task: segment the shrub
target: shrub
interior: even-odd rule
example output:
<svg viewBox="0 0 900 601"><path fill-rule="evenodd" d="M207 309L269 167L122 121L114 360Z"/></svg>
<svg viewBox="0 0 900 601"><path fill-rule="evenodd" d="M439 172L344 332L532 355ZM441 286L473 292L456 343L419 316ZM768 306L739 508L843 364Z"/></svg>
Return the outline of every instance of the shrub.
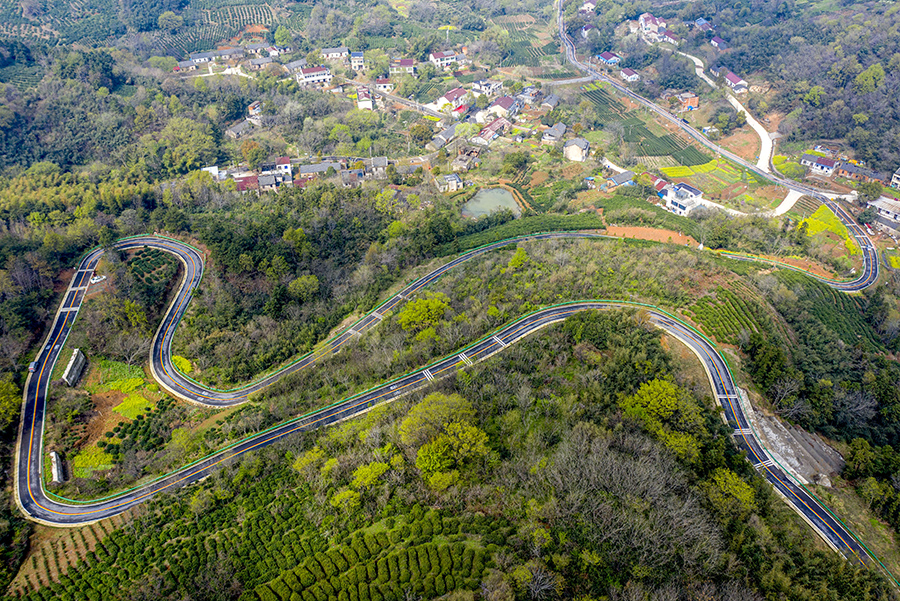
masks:
<svg viewBox="0 0 900 601"><path fill-rule="evenodd" d="M338 573L341 573L345 571L349 568L349 563L345 559L340 553L337 549L330 549L326 554L336 568Z"/></svg>
<svg viewBox="0 0 900 601"><path fill-rule="evenodd" d="M386 558L379 558L376 563L377 573L377 581L382 584L388 582L390 578L390 574Z"/></svg>

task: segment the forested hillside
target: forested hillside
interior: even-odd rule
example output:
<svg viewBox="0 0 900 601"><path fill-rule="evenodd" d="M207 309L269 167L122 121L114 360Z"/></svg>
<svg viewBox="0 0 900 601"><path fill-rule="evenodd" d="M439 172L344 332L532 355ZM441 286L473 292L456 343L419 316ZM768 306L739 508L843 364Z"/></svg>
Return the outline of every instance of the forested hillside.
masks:
<svg viewBox="0 0 900 601"><path fill-rule="evenodd" d="M222 469L199 486L156 500L134 519L134 526L115 531L58 583L27 596L32 599L291 599L397 600L451 594L453 599L542 599L582 597L618 599L717 599L751 601L781 594L787 598L890 599L891 593L875 574L854 568L830 551L817 549L802 522L778 499L731 444L729 431L710 409L705 380L688 375L682 362L663 348L659 336L632 313L579 315L479 366L436 385L433 390L377 409L364 417L326 431L294 437Z"/></svg>

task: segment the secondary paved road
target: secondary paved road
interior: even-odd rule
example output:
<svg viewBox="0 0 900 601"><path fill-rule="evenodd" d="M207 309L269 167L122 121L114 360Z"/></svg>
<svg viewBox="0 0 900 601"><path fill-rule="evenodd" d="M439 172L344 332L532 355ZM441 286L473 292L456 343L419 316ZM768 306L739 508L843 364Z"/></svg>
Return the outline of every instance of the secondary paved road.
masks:
<svg viewBox="0 0 900 601"><path fill-rule="evenodd" d="M41 485L43 432L47 393L53 369L86 293L91 277L103 251L99 249L87 253L75 273L58 311L49 335L37 358L37 368L26 383L16 462L16 499L23 511L34 519L56 525L76 525L116 515L160 493L201 479L217 466L247 451L267 445L288 434L311 429L359 414L375 404L387 401L503 349L527 335L576 311L620 306L616 303L591 301L566 305L537 312L447 358L368 391L241 441L222 451L150 483L109 499L83 503L65 501L48 494ZM603 236L589 232L550 232L492 243L464 254L411 283L358 321L323 344L321 349L305 356L277 372L241 389L225 391L206 388L179 373L171 363L172 336L202 276L204 259L196 249L174 240L152 236L134 237L115 244L118 249L153 247L173 254L184 264L184 275L179 288L154 337L152 347L151 368L155 378L172 394L192 402L213 406L229 406L245 401L248 394L261 389L288 373L310 366L318 359L336 352L349 340L379 323L386 312L395 308L416 292L458 265L482 254L524 240L563 238L599 238ZM687 342L703 360L720 401L730 405L735 389L723 361L711 344L687 327L661 312L649 309L655 324ZM827 537L832 526L824 509L813 504L807 510L810 519ZM760 464L765 464L767 457L751 435L744 433L745 442ZM837 549L851 549L851 539L839 532L833 535ZM729 409L739 430L746 428L746 421L738 406ZM784 495L802 498L801 491L785 488ZM766 474L778 475L773 466L764 465ZM842 548L838 543L843 538L846 542Z"/></svg>

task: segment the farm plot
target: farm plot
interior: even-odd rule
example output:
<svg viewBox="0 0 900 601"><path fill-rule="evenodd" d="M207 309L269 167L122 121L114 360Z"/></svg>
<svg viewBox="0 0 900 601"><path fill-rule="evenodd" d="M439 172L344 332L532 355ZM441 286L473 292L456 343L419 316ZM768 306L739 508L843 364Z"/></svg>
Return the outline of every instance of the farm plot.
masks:
<svg viewBox="0 0 900 601"><path fill-rule="evenodd" d="M715 338L718 342L728 344L737 344L741 332L767 334L772 330L771 319L760 305L743 294L739 295L723 287L718 287L713 295L700 298L684 312L700 324L705 333Z"/></svg>

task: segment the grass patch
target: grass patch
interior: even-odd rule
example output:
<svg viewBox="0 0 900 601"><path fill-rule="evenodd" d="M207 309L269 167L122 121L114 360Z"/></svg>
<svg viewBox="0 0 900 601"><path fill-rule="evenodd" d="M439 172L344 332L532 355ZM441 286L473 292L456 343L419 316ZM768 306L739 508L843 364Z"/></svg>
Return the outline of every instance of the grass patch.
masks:
<svg viewBox="0 0 900 601"><path fill-rule="evenodd" d="M173 355L172 358L173 363L177 369L181 372L185 374L189 374L192 370L192 366L191 362L187 359L181 356Z"/></svg>
<svg viewBox="0 0 900 601"><path fill-rule="evenodd" d="M109 390L117 390L126 394L131 392L142 386L144 382L143 378L127 378L125 379L117 380L107 383L106 386Z"/></svg>
<svg viewBox="0 0 900 601"><path fill-rule="evenodd" d="M856 243L849 234L846 227L827 206L822 205L807 219L803 223L807 224L807 235L811 237L826 232L831 232L843 239L846 247L851 255L855 255L861 253Z"/></svg>
<svg viewBox="0 0 900 601"><path fill-rule="evenodd" d="M72 459L71 464L73 476L77 478L90 478L94 471L99 471L112 469L114 465L114 460L113 456L97 447L92 447L80 452Z"/></svg>
<svg viewBox="0 0 900 601"><path fill-rule="evenodd" d="M112 409L114 411L129 419L135 419L141 414L153 406L153 403L140 395L131 395L121 403Z"/></svg>

